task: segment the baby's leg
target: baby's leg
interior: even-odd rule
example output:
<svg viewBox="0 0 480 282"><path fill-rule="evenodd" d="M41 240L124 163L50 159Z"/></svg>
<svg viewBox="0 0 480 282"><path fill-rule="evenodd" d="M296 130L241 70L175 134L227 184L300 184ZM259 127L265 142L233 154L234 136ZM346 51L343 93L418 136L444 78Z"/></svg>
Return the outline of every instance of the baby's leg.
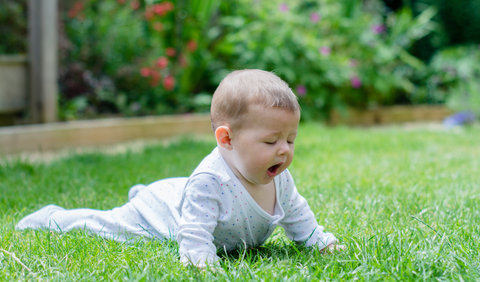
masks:
<svg viewBox="0 0 480 282"><path fill-rule="evenodd" d="M147 186L143 184L139 184L132 186L129 190L128 195L128 199L130 200L135 197L138 193L146 188L147 188Z"/></svg>
<svg viewBox="0 0 480 282"><path fill-rule="evenodd" d="M74 229L86 229L104 237L122 241L138 236L155 237L164 238L150 226L130 202L120 207L105 211L90 209L78 209L66 210L60 207L53 205L47 206L31 214L24 218L17 224L16 228L21 230L29 228L37 229L42 228L46 228L61 231L68 231Z"/></svg>

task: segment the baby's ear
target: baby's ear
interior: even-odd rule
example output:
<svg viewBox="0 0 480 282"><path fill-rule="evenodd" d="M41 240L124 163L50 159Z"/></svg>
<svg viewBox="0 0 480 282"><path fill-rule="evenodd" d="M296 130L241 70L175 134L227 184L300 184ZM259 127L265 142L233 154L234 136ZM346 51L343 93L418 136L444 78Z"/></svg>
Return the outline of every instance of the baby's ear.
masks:
<svg viewBox="0 0 480 282"><path fill-rule="evenodd" d="M231 150L232 148L231 140L232 138L232 133L229 127L225 126L219 126L215 131L215 135L217 142L218 146L220 146L228 150Z"/></svg>

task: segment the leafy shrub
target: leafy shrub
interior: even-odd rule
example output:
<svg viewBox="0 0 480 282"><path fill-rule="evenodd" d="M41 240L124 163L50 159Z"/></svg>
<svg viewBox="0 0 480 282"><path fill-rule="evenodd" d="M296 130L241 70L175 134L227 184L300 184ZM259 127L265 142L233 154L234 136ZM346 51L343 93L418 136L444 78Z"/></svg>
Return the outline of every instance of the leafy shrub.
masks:
<svg viewBox="0 0 480 282"><path fill-rule="evenodd" d="M1 0L0 3L0 54L10 54L27 53L27 29L26 0Z"/></svg>
<svg viewBox="0 0 480 282"><path fill-rule="evenodd" d="M416 89L409 78L415 68L423 68L423 63L405 51L413 42L429 33L432 25L430 20L435 14L434 9L428 9L414 20L409 10L403 10L398 13L382 14L383 8L380 2L371 1L365 6L359 1L322 0L318 1L259 1L239 0L228 16L222 17L222 22L228 29L227 36L219 47L219 56L228 58L225 62L227 69L258 68L274 71L291 85L299 96L305 118L316 117L328 112L333 107L343 107L348 106L363 108L379 105L390 105L406 99L405 93L411 93Z"/></svg>
<svg viewBox="0 0 480 282"><path fill-rule="evenodd" d="M204 1L196 0L186 1L181 5L167 1L147 3L138 1L112 0L99 1L90 0L74 3L65 18L65 41L62 47L61 88L63 95L63 103L62 112L65 119L109 113L121 113L125 115L140 115L188 112L208 109L204 99L193 99L194 94L209 87L203 82L205 75L205 68L211 57L209 49L210 41L204 40L204 33L210 22L210 15L215 9L215 1Z"/></svg>
<svg viewBox="0 0 480 282"><path fill-rule="evenodd" d="M469 111L480 115L480 49L478 45L471 46L467 46L451 47L439 52L433 57L427 73L423 79L425 82L418 92L416 98L419 102L428 101L446 102L449 107L457 111Z"/></svg>
<svg viewBox="0 0 480 282"><path fill-rule="evenodd" d="M218 82L232 69L257 68L274 71L291 85L299 96L306 119L322 116L332 108L349 106L363 108L371 106L393 104L405 99L405 93L413 92L415 88L409 78L415 68L422 68L422 63L405 51L414 41L426 35L431 28L430 18L436 13L430 8L414 20L409 10L383 15L381 2L371 1L366 7L359 1L343 1L325 0L300 2L296 1L204 1L196 0L172 2L110 0L100 1L75 2L69 13L65 31L70 43L66 48L62 70L63 92L66 101L63 112L66 118L76 113L121 112L127 115L137 115L208 110L210 96Z"/></svg>

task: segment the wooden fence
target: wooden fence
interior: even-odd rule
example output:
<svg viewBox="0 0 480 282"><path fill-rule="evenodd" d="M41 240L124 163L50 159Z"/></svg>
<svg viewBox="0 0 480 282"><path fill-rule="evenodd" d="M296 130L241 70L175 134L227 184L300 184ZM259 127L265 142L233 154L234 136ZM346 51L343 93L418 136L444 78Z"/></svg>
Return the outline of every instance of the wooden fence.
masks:
<svg viewBox="0 0 480 282"><path fill-rule="evenodd" d="M0 59L0 125L12 125L16 116L24 110L26 118L21 122L25 123L39 123L56 122L58 113L58 99L57 95L58 91L57 81L58 77L58 43L57 26L58 0L29 0L28 5L28 55L2 55Z"/></svg>

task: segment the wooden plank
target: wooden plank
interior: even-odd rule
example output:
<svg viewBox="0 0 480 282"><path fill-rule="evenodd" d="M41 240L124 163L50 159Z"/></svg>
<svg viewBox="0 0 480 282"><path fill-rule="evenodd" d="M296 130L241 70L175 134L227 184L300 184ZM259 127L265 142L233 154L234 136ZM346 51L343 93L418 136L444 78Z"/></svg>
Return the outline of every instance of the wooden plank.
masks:
<svg viewBox="0 0 480 282"><path fill-rule="evenodd" d="M344 124L354 126L366 126L386 124L390 124L420 121L440 121L452 113L447 107L441 105L421 105L417 106L399 106L383 107L375 109L360 111L362 110L348 109L346 117L336 111L332 111L329 123L332 125Z"/></svg>
<svg viewBox="0 0 480 282"><path fill-rule="evenodd" d="M212 133L211 123L209 114L189 114L185 115L148 117L126 118L119 118L98 120L63 122L44 124L13 126L0 128L0 155L4 155L26 151L43 150L53 150L63 148L111 144L130 140L143 139L161 138L183 134L201 134Z"/></svg>
<svg viewBox="0 0 480 282"><path fill-rule="evenodd" d="M58 90L57 80L58 66L58 46L57 23L57 9L58 4L57 0L29 0L28 7L29 41L30 84L30 115L33 123L52 122L57 121L58 108L58 100L57 96Z"/></svg>
<svg viewBox="0 0 480 282"><path fill-rule="evenodd" d="M27 59L25 55L0 55L0 114L9 114L19 112L23 110L27 107Z"/></svg>

